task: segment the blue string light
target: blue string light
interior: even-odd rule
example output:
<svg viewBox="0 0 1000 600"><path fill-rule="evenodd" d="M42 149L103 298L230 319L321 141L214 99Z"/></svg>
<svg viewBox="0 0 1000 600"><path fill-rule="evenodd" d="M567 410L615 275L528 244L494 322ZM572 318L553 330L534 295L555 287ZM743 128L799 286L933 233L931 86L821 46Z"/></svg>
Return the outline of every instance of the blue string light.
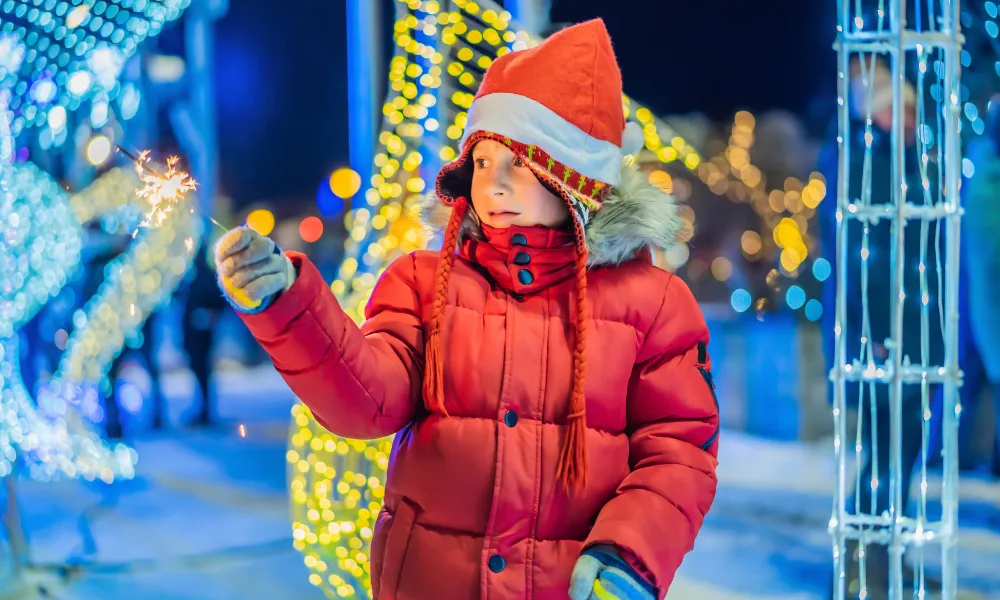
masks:
<svg viewBox="0 0 1000 600"><path fill-rule="evenodd" d="M50 479L60 475L109 481L117 477L132 477L135 453L123 445L108 446L74 413L63 412L62 418L47 419L38 412L19 376L17 328L35 315L44 303L64 286L72 269L80 263L82 228L71 212L66 194L55 181L30 164L13 165L13 144L7 112L0 107L0 260L0 358L0 477L11 474L16 456L21 454L30 475L40 479Z"/></svg>
<svg viewBox="0 0 1000 600"><path fill-rule="evenodd" d="M736 289L731 296L731 305L734 310L739 313L747 311L750 307L752 303L752 298L749 292L743 289Z"/></svg>
<svg viewBox="0 0 1000 600"><path fill-rule="evenodd" d="M123 90L117 79L124 64L145 38L158 34L165 24L179 17L191 0L37 0L25 1L5 0L0 7L0 86L13 91L9 106L14 114L10 127L16 137L23 128L51 125L50 116L53 109L75 110L88 101L93 102L92 117L107 114L110 102L119 99L123 109L126 101L131 102L131 96L118 98Z"/></svg>
<svg viewBox="0 0 1000 600"><path fill-rule="evenodd" d="M801 287L794 285L789 287L786 293L786 302L791 309L797 310L803 306L806 300L806 296L804 291Z"/></svg>
<svg viewBox="0 0 1000 600"><path fill-rule="evenodd" d="M823 258L819 258L812 264L812 272L814 277L821 282L826 280L831 275L832 269L830 262Z"/></svg>
<svg viewBox="0 0 1000 600"><path fill-rule="evenodd" d="M0 171L0 477L11 474L16 459L22 460L30 477L45 480L68 476L109 482L134 476L135 452L123 444L104 443L91 422L101 419L97 388L109 389L105 371L129 339L135 338L148 315L171 296L190 264L199 222L186 210L175 211L155 229L142 230L121 256L109 265L108 276L95 297L73 316L73 331L53 380L39 392L37 405L20 379L17 331L63 288L80 262L84 222L105 217L119 224L136 211L138 177L130 171L113 170L71 198L56 181L30 163L15 164L14 136L30 126L44 126L37 140L43 150L66 139L69 113L89 101L91 126L101 127L115 111L110 103L118 98L121 117L134 116L139 100L136 89L117 81L123 66L142 40L159 32L166 23L178 17L190 0L34 0L30 2L7 0L0 3Z"/></svg>

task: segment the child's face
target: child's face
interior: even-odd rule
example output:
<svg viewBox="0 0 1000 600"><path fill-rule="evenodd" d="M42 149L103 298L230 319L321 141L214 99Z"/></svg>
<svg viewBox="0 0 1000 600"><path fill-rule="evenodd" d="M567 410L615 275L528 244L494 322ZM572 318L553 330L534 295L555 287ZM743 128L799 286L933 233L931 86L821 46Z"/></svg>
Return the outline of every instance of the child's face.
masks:
<svg viewBox="0 0 1000 600"><path fill-rule="evenodd" d="M513 225L559 227L569 219L569 210L562 198L551 193L508 147L498 142L484 139L473 148L474 169L471 188L472 204L481 221L494 228L505 228Z"/></svg>

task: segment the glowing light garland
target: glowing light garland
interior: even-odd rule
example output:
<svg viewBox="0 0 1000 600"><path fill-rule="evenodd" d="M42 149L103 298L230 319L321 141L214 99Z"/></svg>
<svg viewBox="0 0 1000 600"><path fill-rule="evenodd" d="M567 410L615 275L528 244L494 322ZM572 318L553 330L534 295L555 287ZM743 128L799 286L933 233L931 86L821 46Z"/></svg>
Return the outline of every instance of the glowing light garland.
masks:
<svg viewBox="0 0 1000 600"><path fill-rule="evenodd" d="M31 164L13 166L13 142L5 109L0 111L0 223L4 227L0 241L0 335L0 476L10 475L16 456L21 453L29 473L36 478L48 479L61 475L109 481L116 477L132 477L135 453L121 443L111 448L74 413L58 419L49 419L39 413L20 379L16 328L32 318L47 300L66 284L70 271L79 263L82 231L70 210L68 198L58 184Z"/></svg>
<svg viewBox="0 0 1000 600"><path fill-rule="evenodd" d="M106 370L128 342L136 340L145 319L171 296L189 267L200 222L187 211L172 211L156 228L146 229L105 269L108 275L93 298L73 315L73 329L53 380L39 392L38 405L45 415L36 411L27 389L20 383L14 338L6 337L1 342L3 356L0 413L0 475L9 474L17 448L23 453L33 478L51 479L59 476L97 478L109 482L118 477L133 477L136 453L122 444L108 445L87 421L101 419L97 388L110 391ZM4 189L4 201L0 207L0 222L17 224L8 230L0 249L6 261L3 265L4 282L23 282L22 289L4 285L0 303L0 321L13 324L14 329L30 319L67 282L69 272L80 263L81 223L90 219L136 209L137 177L127 170L112 170L83 192L69 199L58 185L30 164L15 167L13 185Z"/></svg>
<svg viewBox="0 0 1000 600"><path fill-rule="evenodd" d="M940 552L941 598L958 597L958 418L961 412L958 393L962 377L959 367L959 242L962 214L960 188L962 171L960 115L963 41L956 4L946 1L939 7L929 3L925 27L919 16L911 27L902 11L885 11L881 1L874 26L866 25L860 5L838 7L838 137L842 183L837 200L837 318L835 328L835 363L830 375L834 385L834 447L837 471L829 530L834 539L834 598L849 594L874 595L926 597L927 591L926 553ZM879 183L873 163L871 103L878 57L885 47L901 47L903 37L914 45L892 55L885 67L899 76L892 79L892 125L889 154L902 165L917 164L921 184L908 191L909 169L893 169L888 180ZM930 458L931 403L935 384L942 387L941 428L943 479L939 518L928 511L927 463ZM903 94L910 56L918 63L914 88L915 144L904 143L904 118L908 103ZM904 436L916 434L911 425L901 414L920 401L920 452L910 457L902 450ZM862 124L852 123L848 101L857 82L869 99ZM916 518L907 517L903 489L909 473L921 483L913 500ZM857 167L852 141L861 130L865 131L859 182L849 173ZM887 557L880 574L867 574L867 556ZM889 253L888 261L870 261L870 247ZM917 293L913 293L909 265L916 254ZM848 402L857 407L858 423L848 426ZM902 576L905 555L914 579ZM881 408L888 408L888 422L879 423ZM869 504L862 503L862 490L872 490ZM907 310L910 303L919 307L919 317ZM888 273L889 285L873 285ZM888 465L879 464L878 456L889 456ZM853 482L845 476L853 461ZM879 307L892 319L878 318ZM878 444L888 442L888 451L879 451ZM927 87L933 100L927 111ZM927 86L927 75L937 82ZM934 301L929 292L937 285ZM886 220L889 227L876 230ZM860 260L856 256L860 236Z"/></svg>
<svg viewBox="0 0 1000 600"><path fill-rule="evenodd" d="M179 17L190 0L4 0L0 5L0 86L13 91L9 107L15 112L11 125L15 137L25 127L48 125L55 135L63 131L67 113L80 107L83 102L92 101L92 116L106 116L111 102L118 99L126 117L133 113L139 92L134 86L118 84L118 76L123 66L144 39L158 34L165 24Z"/></svg>
<svg viewBox="0 0 1000 600"><path fill-rule="evenodd" d="M0 341L0 477L9 475L19 454L32 478L47 480L62 476L110 481L134 476L135 452L123 444L107 445L90 422L101 418L97 389L110 390L105 372L127 342L136 340L144 319L173 293L190 264L199 222L186 211L174 211L155 205L157 201L177 198L189 189L189 181L169 165L169 176L159 190L151 188L147 177L137 195L138 176L115 169L71 199L52 178L30 164L14 165L14 131L51 102L61 102L64 126L65 107L76 107L84 96L80 69L68 78L67 95L52 88L41 97L18 80L24 63L32 65L31 73L54 73L53 68L76 64L44 35L25 26L17 27L7 18L0 36L0 85L14 89L14 97L5 90L0 115ZM37 408L19 376L17 329L32 318L67 283L70 273L80 264L82 224L98 216L125 216L141 207L142 201L153 204L145 234L134 239L125 252L107 267L108 276L95 297L74 314L72 333L53 379L39 392ZM123 43L124 55L133 51L136 43L179 14L180 2L165 3L125 0L122 4L147 13L152 21L123 18L131 34L101 24L100 16L129 15L104 2L73 7L66 19L80 21L68 29L90 22L92 30ZM82 57L89 50L87 84L92 74L97 96L117 88L118 68L104 69L101 56L107 58L108 46L96 47L94 36L66 37L65 26L52 26L44 11L7 1L0 14L28 20ZM70 3L46 3L59 16L66 15ZM49 71L40 71L48 64L37 49L51 48L47 55L56 62ZM7 104L22 109L12 126ZM53 75L55 84L67 81L66 73ZM88 22L91 9L98 16Z"/></svg>

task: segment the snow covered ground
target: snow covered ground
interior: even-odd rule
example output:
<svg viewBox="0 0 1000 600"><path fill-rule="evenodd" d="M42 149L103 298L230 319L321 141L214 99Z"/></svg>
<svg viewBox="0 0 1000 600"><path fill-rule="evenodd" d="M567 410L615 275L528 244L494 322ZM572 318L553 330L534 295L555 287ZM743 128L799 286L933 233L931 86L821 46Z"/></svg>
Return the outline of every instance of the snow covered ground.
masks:
<svg viewBox="0 0 1000 600"><path fill-rule="evenodd" d="M291 545L284 458L291 394L272 370L262 368L251 371L219 373L221 427L210 430L174 430L162 435L143 434L134 442L140 456L137 479L109 487L79 482L47 484L19 482L18 492L34 563L53 567L34 576L48 583L51 598L67 599L318 600L324 596L307 582L308 571ZM774 443L734 432L724 432L719 472L721 485L716 503L669 596L670 600L826 600L830 578L830 540L825 529L830 516L833 466L829 444ZM962 483L961 585L984 598L1000 598L1000 484L970 478ZM165 376L172 423L179 423L190 407L193 382L184 370ZM11 588L0 575L0 599L10 596ZM246 426L246 438L238 435L238 424Z"/></svg>

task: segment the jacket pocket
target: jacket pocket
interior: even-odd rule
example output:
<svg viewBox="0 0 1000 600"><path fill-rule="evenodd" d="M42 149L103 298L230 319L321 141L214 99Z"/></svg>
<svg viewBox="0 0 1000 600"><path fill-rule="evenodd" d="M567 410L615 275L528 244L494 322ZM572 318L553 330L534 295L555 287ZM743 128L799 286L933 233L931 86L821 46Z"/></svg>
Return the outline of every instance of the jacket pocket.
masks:
<svg viewBox="0 0 1000 600"><path fill-rule="evenodd" d="M396 600L403 564L415 521L416 511L414 505L405 499L402 498L393 518L386 539L381 561L381 572L379 578L379 592L375 599L379 600Z"/></svg>
<svg viewBox="0 0 1000 600"><path fill-rule="evenodd" d="M717 413L719 412L719 406L716 389L711 371L704 367L698 365L698 369L702 377L705 381L712 395ZM721 416L720 421L711 437L701 446L701 449L707 451L715 442L719 436L721 424Z"/></svg>

